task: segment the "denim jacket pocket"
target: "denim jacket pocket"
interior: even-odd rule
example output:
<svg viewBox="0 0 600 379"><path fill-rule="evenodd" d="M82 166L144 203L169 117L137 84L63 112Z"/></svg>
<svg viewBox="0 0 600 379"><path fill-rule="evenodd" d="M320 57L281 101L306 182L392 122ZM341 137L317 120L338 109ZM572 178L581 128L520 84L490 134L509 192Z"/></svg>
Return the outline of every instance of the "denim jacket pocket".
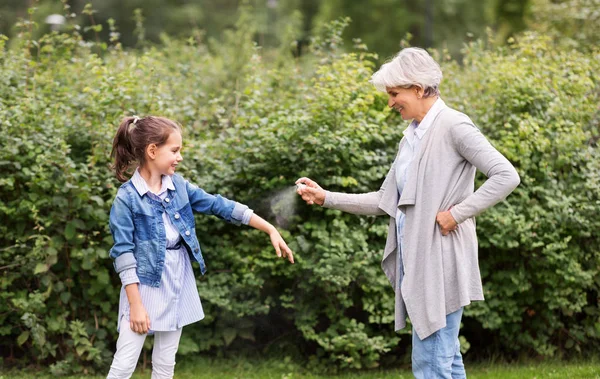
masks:
<svg viewBox="0 0 600 379"><path fill-rule="evenodd" d="M151 254L147 254L151 249L151 243L148 241L144 241L139 243L136 249L137 254L136 258L137 262L137 273L142 275L154 272L153 271L153 260Z"/></svg>
<svg viewBox="0 0 600 379"><path fill-rule="evenodd" d="M138 241L148 241L155 237L157 233L156 218L153 216L140 213L134 213L135 236Z"/></svg>

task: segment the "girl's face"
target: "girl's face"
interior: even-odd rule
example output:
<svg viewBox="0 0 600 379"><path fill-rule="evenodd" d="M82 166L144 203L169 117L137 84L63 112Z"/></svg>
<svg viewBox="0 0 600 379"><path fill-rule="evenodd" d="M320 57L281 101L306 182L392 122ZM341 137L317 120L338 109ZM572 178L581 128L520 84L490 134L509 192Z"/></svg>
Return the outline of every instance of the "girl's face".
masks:
<svg viewBox="0 0 600 379"><path fill-rule="evenodd" d="M182 142L182 137L179 131L174 130L170 134L166 142L159 147L151 145L148 148L149 161L151 164L152 168L162 175L174 175L177 166L183 159L181 154Z"/></svg>
<svg viewBox="0 0 600 379"><path fill-rule="evenodd" d="M397 87L386 88L388 95L388 106L399 112L404 120L410 120L416 117L417 115L419 99L419 88L414 86L409 88Z"/></svg>

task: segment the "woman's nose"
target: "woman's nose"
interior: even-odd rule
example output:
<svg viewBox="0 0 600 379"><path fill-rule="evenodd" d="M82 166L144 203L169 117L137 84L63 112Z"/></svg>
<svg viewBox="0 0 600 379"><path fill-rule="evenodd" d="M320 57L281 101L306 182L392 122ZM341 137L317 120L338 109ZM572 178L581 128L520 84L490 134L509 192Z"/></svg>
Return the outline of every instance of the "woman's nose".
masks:
<svg viewBox="0 0 600 379"><path fill-rule="evenodd" d="M391 98L388 98L388 107L392 108L395 103L393 99L394 98L389 97Z"/></svg>

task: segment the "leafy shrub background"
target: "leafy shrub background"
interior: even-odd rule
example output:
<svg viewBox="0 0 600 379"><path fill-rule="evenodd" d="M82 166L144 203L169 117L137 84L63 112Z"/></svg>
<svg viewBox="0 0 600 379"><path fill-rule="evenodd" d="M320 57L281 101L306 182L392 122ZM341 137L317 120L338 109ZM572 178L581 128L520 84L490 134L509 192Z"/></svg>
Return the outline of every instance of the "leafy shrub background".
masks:
<svg viewBox="0 0 600 379"><path fill-rule="evenodd" d="M247 228L236 228L209 217L198 216L198 228L209 272L197 280L207 318L185 329L179 354L281 354L306 358L313 366L333 370L340 368L366 368L402 359L411 344L408 332L393 333L393 293L379 266L387 229L386 218L359 217L301 204L293 195L293 183L298 176L309 175L327 189L354 192L376 191L391 164L405 123L386 107L386 98L367 83L374 67L365 47L359 44L349 52L340 49L344 19L330 25L325 36L312 42L313 51L301 59L292 58L284 44L279 52L264 52L254 46L243 11L238 26L219 47L204 44L199 36L185 41L164 38L162 47L149 47L141 52L123 51L117 40L108 46L83 41L77 29L32 40L30 24L23 21L18 38L0 41L0 281L0 344L4 365L49 364L53 373L105 371L114 349L119 282L107 253L112 241L107 225L108 212L118 184L108 168L111 139L121 116L135 114L160 114L177 120L185 126L183 175L208 190L249 204L281 227L297 258L294 266L276 260L264 234ZM516 165L523 184L505 201L478 218L481 266L487 301L468 306L462 332L475 354L562 356L600 351L599 291L600 161L598 156L600 51L554 49L554 42L538 34L523 34L504 48L479 42L466 46L462 63L448 59L444 52L436 53L446 75L441 90L446 103L469 114L494 144Z"/></svg>

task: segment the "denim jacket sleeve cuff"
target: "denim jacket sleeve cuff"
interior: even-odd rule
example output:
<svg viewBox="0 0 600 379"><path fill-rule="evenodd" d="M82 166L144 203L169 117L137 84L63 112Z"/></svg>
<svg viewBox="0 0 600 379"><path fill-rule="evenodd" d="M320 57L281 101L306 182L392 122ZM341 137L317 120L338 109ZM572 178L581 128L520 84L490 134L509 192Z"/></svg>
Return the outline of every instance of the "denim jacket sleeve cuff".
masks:
<svg viewBox="0 0 600 379"><path fill-rule="evenodd" d="M251 209L249 208L245 210L243 214L242 221L241 221L243 225L248 225L252 216L254 213L255 212Z"/></svg>
<svg viewBox="0 0 600 379"><path fill-rule="evenodd" d="M130 268L120 272L119 275L123 286L124 286L135 283L140 283L139 279L137 275L136 270L135 268Z"/></svg>
<svg viewBox="0 0 600 379"><path fill-rule="evenodd" d="M114 267L116 272L119 273L124 270L137 267L137 262L133 253L124 253L115 258Z"/></svg>
<svg viewBox="0 0 600 379"><path fill-rule="evenodd" d="M231 222L236 225L240 226L243 222L245 212L249 209L246 205L236 202L233 210L231 216Z"/></svg>

